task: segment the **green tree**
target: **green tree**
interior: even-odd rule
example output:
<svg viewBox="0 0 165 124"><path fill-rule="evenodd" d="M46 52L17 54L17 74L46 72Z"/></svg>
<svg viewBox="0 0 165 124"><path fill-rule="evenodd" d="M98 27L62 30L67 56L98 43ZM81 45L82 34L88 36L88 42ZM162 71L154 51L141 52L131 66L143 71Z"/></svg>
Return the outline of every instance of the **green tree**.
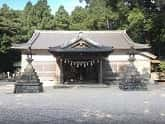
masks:
<svg viewBox="0 0 165 124"><path fill-rule="evenodd" d="M17 11L11 10L5 3L0 10L0 52L5 53L10 48L11 44L17 41L19 37L20 33L20 27L19 12Z"/></svg>
<svg viewBox="0 0 165 124"><path fill-rule="evenodd" d="M143 12L139 9L138 8L134 8L133 10L129 12L128 16L128 20L127 18L129 24L128 27L128 31L130 35L133 39L134 41L144 43L143 33L144 25L144 16Z"/></svg>
<svg viewBox="0 0 165 124"><path fill-rule="evenodd" d="M160 0L158 4L160 6L158 6L160 10L161 11L156 11L153 17L153 24L150 34L151 32L151 45L154 53L155 53L159 56L161 56L159 57L165 56L165 52L164 54L165 48L165 1L161 0Z"/></svg>
<svg viewBox="0 0 165 124"><path fill-rule="evenodd" d="M24 37L26 40L27 41L31 36L34 31L34 30L39 29L44 30L55 29L55 25L53 20L54 18L52 14L51 16L51 10L49 6L48 5L47 0L38 0L38 2L34 5L33 6L31 2L29 2L27 3L23 11L22 16L22 25L24 32Z"/></svg>
<svg viewBox="0 0 165 124"><path fill-rule="evenodd" d="M105 6L105 2L101 0L94 0L96 1L92 0L94 1L89 1L89 6L87 8L88 14L87 23L87 27L92 30L102 30L107 29L107 22L106 24L107 18L107 10Z"/></svg>
<svg viewBox="0 0 165 124"><path fill-rule="evenodd" d="M50 22L53 18L53 16L51 14L51 10L49 6L48 5L47 0L39 0L36 4L35 6L34 4L34 9L33 11L35 15L34 16L35 20L37 24L37 28L40 29L50 29L52 28L52 24L51 26Z"/></svg>
<svg viewBox="0 0 165 124"><path fill-rule="evenodd" d="M87 15L88 15L86 9L78 6L76 7L75 8L72 13L70 19L71 17L70 25L70 29L73 30L86 30L87 29L86 25Z"/></svg>
<svg viewBox="0 0 165 124"><path fill-rule="evenodd" d="M0 65L0 72L9 71L13 70L13 62L16 60L17 56L14 56L18 54L12 54L17 52L14 51L11 51L10 48L11 44L17 42L15 41L19 41L20 37L22 36L21 33L20 18L19 20L20 15L20 11L16 11L12 10L5 4L0 9L0 60L1 58Z"/></svg>
<svg viewBox="0 0 165 124"><path fill-rule="evenodd" d="M70 18L68 13L65 9L64 6L60 6L58 10L55 14L55 19L56 29L58 30L63 29L64 30L68 30L70 25Z"/></svg>

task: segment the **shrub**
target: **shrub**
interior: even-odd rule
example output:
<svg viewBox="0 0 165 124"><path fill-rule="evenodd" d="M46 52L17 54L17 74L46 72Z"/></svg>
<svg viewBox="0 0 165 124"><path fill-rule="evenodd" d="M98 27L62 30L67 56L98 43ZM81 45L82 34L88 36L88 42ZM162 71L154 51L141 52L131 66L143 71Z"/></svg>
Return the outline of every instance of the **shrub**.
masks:
<svg viewBox="0 0 165 124"><path fill-rule="evenodd" d="M161 61L160 64L160 70L163 72L165 72L165 61Z"/></svg>

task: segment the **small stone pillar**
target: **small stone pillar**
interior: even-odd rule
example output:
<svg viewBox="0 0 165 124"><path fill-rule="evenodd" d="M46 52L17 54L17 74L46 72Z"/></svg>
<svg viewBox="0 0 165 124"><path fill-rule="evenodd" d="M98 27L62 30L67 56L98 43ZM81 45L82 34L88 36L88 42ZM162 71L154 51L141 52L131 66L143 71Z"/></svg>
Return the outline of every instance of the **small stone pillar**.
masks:
<svg viewBox="0 0 165 124"><path fill-rule="evenodd" d="M43 88L42 84L39 79L36 72L35 71L35 70L32 65L32 63L33 59L30 57L28 57L27 60L28 64L25 69L24 71L18 79L15 85L14 93L36 93L43 92Z"/></svg>

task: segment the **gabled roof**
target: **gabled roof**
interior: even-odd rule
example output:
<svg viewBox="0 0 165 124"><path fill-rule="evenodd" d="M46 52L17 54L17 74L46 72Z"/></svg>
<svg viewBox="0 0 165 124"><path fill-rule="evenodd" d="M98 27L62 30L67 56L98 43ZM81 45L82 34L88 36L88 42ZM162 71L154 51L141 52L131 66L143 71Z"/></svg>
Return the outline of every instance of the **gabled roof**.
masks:
<svg viewBox="0 0 165 124"><path fill-rule="evenodd" d="M87 44L92 46L95 47L99 47L103 46L99 44L98 43L87 38L85 38L81 36L78 36L73 39L69 41L65 42L59 46L63 48L69 47L73 45L77 42L82 41L86 42Z"/></svg>
<svg viewBox="0 0 165 124"><path fill-rule="evenodd" d="M79 35L78 37L74 39L59 46L53 47L49 47L49 51L53 53L64 53L68 52L66 53L70 52L73 53L73 52L77 53L76 52L80 53L78 52L85 53L93 53L91 52L98 53L108 53L112 52L112 47L106 47L95 42L89 39L86 39L81 36L81 38Z"/></svg>
<svg viewBox="0 0 165 124"><path fill-rule="evenodd" d="M27 42L28 43L18 45L14 45L13 48L20 49L27 49L30 45L32 49L49 49L49 47L54 47L63 45L65 46L66 44L74 42L77 37L81 34L81 38L82 37L95 44L102 45L108 47L113 47L113 49L130 49L131 45L132 46L136 49L146 49L150 48L149 45L145 44L141 44L133 42L129 36L127 34L125 30L109 31L60 31L36 30L33 34L32 38Z"/></svg>

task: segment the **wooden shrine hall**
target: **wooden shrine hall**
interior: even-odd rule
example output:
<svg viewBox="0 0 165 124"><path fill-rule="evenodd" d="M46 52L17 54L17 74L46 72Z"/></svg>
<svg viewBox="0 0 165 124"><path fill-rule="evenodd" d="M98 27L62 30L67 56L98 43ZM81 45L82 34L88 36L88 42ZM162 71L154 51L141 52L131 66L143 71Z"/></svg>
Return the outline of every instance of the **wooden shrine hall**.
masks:
<svg viewBox="0 0 165 124"><path fill-rule="evenodd" d="M141 74L146 73L150 76L151 72L151 68L152 60L157 59L154 55L149 52L150 48L149 44L142 44L134 42L128 35L125 30L107 31L58 31L40 30L36 30L31 38L26 43L18 44L13 45L13 48L21 50L22 55L21 56L21 71L23 71L27 64L26 60L27 56L26 54L29 47L31 47L34 61L32 63L39 77L42 82L51 81L54 85L59 84L66 84L89 83L94 83L98 84L103 83L112 83L112 80L117 80L117 76L118 76L122 73L125 66L129 64L128 60L129 56L128 53L131 47L134 47L136 51L136 55L135 56L136 60L134 64L137 69Z"/></svg>
<svg viewBox="0 0 165 124"><path fill-rule="evenodd" d="M79 36L78 37L72 44L72 42L63 46L54 47L50 47L49 50L57 59L58 57L58 63L60 66L60 70L62 70L60 76L61 74L61 83L75 83L73 82L80 83L97 83L95 82L102 83L103 81L103 77L102 64L103 58L108 56L112 51L112 47L107 47L101 46L98 44L91 42L87 39L84 39Z"/></svg>

